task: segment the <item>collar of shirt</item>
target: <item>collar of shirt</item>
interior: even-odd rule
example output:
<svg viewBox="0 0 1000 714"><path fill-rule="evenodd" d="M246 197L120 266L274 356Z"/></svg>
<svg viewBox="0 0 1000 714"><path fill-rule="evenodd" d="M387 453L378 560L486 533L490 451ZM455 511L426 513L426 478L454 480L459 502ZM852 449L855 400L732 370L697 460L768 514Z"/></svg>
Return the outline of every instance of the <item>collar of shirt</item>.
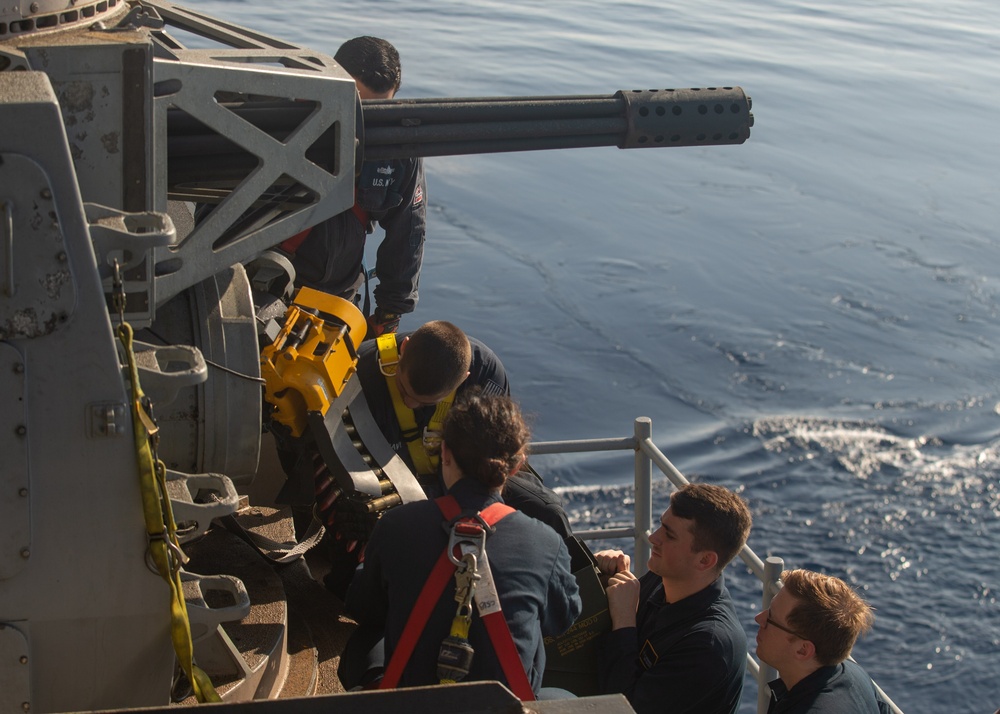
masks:
<svg viewBox="0 0 1000 714"><path fill-rule="evenodd" d="M724 575L722 574L707 587L675 603L667 603L665 600L662 582L654 573L648 573L645 578L656 578L656 583L648 597L642 598L639 616L640 622L651 616L664 624L670 624L692 618L700 618L705 609L722 596L725 589Z"/></svg>
<svg viewBox="0 0 1000 714"><path fill-rule="evenodd" d="M458 480L447 493L455 498L463 510L471 509L480 511L495 502L503 500L498 492L490 489L483 484L471 477L466 476Z"/></svg>
<svg viewBox="0 0 1000 714"><path fill-rule="evenodd" d="M780 678L768 683L774 700L779 702L787 698L795 699L821 690L829 683L837 678L843 670L843 664L821 667L805 677L789 690Z"/></svg>

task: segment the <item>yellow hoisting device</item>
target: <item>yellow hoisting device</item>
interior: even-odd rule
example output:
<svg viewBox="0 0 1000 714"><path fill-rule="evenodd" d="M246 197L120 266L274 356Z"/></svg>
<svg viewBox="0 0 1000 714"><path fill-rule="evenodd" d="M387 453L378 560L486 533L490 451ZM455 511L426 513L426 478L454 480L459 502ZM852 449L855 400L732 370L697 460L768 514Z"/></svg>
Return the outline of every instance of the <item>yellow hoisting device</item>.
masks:
<svg viewBox="0 0 1000 714"><path fill-rule="evenodd" d="M307 426L307 412L316 411L325 414L334 400L340 395L356 369L358 357L356 348L364 338L367 328L365 317L350 301L312 289L304 287L298 290L287 312L284 325L272 344L261 351L261 374L265 382L265 397L275 408L273 419L289 428L292 437L301 437Z"/></svg>

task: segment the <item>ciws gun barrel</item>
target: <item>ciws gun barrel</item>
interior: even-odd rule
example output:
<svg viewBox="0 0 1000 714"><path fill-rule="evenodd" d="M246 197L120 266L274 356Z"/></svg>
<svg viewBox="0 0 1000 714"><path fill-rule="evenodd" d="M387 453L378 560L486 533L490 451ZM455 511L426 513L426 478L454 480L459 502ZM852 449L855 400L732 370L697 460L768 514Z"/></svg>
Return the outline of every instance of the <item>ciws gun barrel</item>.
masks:
<svg viewBox="0 0 1000 714"><path fill-rule="evenodd" d="M450 99L377 100L364 103L364 136L365 158L371 159L471 154L605 146L624 148L741 144L748 139L753 122L750 100L739 87L720 88L620 91L610 96L588 96Z"/></svg>
<svg viewBox="0 0 1000 714"><path fill-rule="evenodd" d="M608 96L562 96L540 97L371 100L364 103L357 137L363 159L422 157L609 146L624 148L672 147L741 144L748 139L753 122L750 98L738 87L620 91ZM168 182L172 187L188 183L224 183L241 178L258 160L182 111L168 111ZM314 108L308 103L287 102L270 104L251 103L230 107L241 118L281 140L292 132ZM330 167L334 160L335 133L332 129L311 146L305 156L320 166Z"/></svg>

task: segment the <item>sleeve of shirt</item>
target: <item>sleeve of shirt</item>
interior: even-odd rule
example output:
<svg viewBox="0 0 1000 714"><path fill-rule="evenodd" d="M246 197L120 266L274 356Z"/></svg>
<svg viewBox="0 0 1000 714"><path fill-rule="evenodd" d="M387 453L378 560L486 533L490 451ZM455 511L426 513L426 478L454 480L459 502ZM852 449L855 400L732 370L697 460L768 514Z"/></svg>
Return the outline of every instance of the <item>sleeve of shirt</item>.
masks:
<svg viewBox="0 0 1000 714"><path fill-rule="evenodd" d="M504 502L516 509L550 526L563 538L571 536L572 532L568 519L558 495L540 483L533 474L521 470L506 480L503 489Z"/></svg>
<svg viewBox="0 0 1000 714"><path fill-rule="evenodd" d="M570 557L565 543L559 540L557 557L555 559L553 571L548 583L545 617L542 622L542 632L544 636L557 636L569 629L578 618L582 610L582 604L576 579L572 573Z"/></svg>
<svg viewBox="0 0 1000 714"><path fill-rule="evenodd" d="M639 664L639 649L644 643L637 642L636 628L624 628L609 633L602 649L599 670L601 691L606 693L619 692L624 694L637 714L696 714L712 710L717 706L716 689L731 677L730 665L711 653L710 633L693 633L671 648L669 653L659 657L647 670Z"/></svg>
<svg viewBox="0 0 1000 714"><path fill-rule="evenodd" d="M599 688L602 693L622 693L628 695L633 689L639 676L637 637L637 629L633 626L610 631L604 636L604 640L599 650L599 663L598 668Z"/></svg>
<svg viewBox="0 0 1000 714"><path fill-rule="evenodd" d="M386 232L377 252L376 269L378 284L374 291L375 303L386 313L405 314L413 311L418 299L418 283L421 270L426 229L426 190L422 159L414 159L400 189L403 202L380 219L379 223Z"/></svg>
<svg viewBox="0 0 1000 714"><path fill-rule="evenodd" d="M475 340L471 340L473 348L473 361L470 378L465 383L481 387L485 394L510 395L510 387L504 366L497 355L482 343Z"/></svg>

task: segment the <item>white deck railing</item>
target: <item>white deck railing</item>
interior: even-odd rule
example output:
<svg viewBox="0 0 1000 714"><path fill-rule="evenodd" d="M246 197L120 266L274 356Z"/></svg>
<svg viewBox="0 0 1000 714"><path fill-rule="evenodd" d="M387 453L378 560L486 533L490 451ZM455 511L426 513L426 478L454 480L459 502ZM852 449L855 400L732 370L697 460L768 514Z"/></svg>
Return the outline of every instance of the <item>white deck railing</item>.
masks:
<svg viewBox="0 0 1000 714"><path fill-rule="evenodd" d="M608 528L574 531L575 535L584 540L619 538L632 538L634 543L633 569L638 577L644 574L650 553L650 546L647 539L653 519L652 508L652 493L653 465L678 489L689 482L652 441L652 423L648 417L638 417L634 423L634 434L630 437L540 442L531 443L531 455L627 450L634 451L634 518L632 527ZM780 587L779 577L784 568L783 559L772 556L763 561L748 545L744 545L739 557L762 583L761 610L768 608L774 595ZM776 671L768 665L760 663L748 651L747 664L758 685L757 714L766 714L770 695L767 683L777 677ZM889 704L895 714L904 714L876 684L876 688Z"/></svg>

